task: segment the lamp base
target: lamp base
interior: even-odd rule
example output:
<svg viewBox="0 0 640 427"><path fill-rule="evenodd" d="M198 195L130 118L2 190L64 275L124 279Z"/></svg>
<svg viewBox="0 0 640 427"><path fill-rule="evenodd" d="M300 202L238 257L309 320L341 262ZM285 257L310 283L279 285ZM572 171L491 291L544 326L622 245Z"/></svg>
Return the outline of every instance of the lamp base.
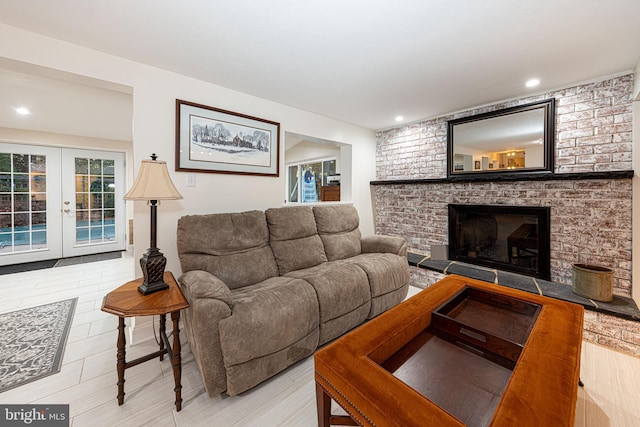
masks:
<svg viewBox="0 0 640 427"><path fill-rule="evenodd" d="M138 287L138 291L144 295L163 290L168 289L169 285L163 281L164 271L167 260L157 248L151 247L145 252L140 260L140 264L143 275L143 283Z"/></svg>
<svg viewBox="0 0 640 427"><path fill-rule="evenodd" d="M169 288L169 285L163 281L161 282L151 284L147 284L143 282L138 288L138 291L144 295L147 295L158 291L165 290Z"/></svg>

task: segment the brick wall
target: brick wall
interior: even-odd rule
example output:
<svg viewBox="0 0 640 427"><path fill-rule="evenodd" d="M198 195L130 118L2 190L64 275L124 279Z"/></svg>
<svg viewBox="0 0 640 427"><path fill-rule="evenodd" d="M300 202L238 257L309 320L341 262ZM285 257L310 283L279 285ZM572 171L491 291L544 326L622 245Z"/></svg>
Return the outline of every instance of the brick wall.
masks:
<svg viewBox="0 0 640 427"><path fill-rule="evenodd" d="M555 171L561 173L624 170L632 170L632 106L633 74L623 76L555 91L538 96L509 101L408 125L377 132L376 175L379 180L446 177L447 145L447 121L454 119L552 98L556 98Z"/></svg>
<svg viewBox="0 0 640 427"><path fill-rule="evenodd" d="M585 310L583 339L635 355L640 357L640 322L636 322L623 319L613 316L593 311Z"/></svg>
<svg viewBox="0 0 640 427"><path fill-rule="evenodd" d="M448 240L448 224L447 207L449 203L547 206L551 207L551 280L570 285L573 263L587 263L605 266L614 269L614 294L631 297L631 230L632 186L631 179L615 180L588 180L448 183L417 183L374 186L376 232L383 234L397 235L406 239L411 250L429 255L432 244L446 244ZM556 122L554 171L559 173L600 172L632 169L632 105L633 75L626 75L551 92L538 96L519 99L378 132L376 162L378 180L446 178L447 156L447 121L453 119L551 98L556 98ZM585 321L585 339L640 354L640 333L638 323L590 312ZM412 281L420 287L427 287L438 279L437 275L412 270Z"/></svg>

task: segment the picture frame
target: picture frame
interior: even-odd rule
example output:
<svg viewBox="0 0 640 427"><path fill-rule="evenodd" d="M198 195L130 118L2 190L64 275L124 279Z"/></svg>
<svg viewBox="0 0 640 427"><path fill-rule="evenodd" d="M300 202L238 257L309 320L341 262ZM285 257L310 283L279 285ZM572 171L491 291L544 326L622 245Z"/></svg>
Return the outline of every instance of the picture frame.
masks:
<svg viewBox="0 0 640 427"><path fill-rule="evenodd" d="M255 175L279 177L280 147L279 143L280 123L183 100L176 99L176 171L233 174Z"/></svg>

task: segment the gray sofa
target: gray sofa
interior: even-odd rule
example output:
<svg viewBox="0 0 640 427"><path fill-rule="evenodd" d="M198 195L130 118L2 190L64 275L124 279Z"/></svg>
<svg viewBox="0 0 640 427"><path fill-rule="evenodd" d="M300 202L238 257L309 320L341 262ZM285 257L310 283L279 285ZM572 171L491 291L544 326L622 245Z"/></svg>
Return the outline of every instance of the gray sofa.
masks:
<svg viewBox="0 0 640 427"><path fill-rule="evenodd" d="M242 393L313 353L315 349L401 302L408 293L409 275L405 242L397 237L375 235L361 238L357 209L349 205L287 207L248 212L185 216L179 219L177 233L178 252L183 273L178 281L190 305L183 316L188 340L209 395L213 396L226 391L230 396Z"/></svg>

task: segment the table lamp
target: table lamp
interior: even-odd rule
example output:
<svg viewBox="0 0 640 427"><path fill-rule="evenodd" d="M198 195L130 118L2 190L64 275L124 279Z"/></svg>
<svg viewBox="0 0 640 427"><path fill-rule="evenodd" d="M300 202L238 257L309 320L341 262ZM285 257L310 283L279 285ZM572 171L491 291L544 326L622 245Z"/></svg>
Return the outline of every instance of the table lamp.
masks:
<svg viewBox="0 0 640 427"><path fill-rule="evenodd" d="M124 197L125 200L145 200L150 207L150 248L145 252L140 260L140 264L143 275L143 281L137 290L144 295L170 288L168 284L164 282L163 276L166 263L166 259L157 247L156 239L157 235L157 206L159 200L175 200L183 198L177 190L171 180L166 166L166 162L157 160L157 156L153 153L150 160L143 160L137 177L133 185Z"/></svg>

